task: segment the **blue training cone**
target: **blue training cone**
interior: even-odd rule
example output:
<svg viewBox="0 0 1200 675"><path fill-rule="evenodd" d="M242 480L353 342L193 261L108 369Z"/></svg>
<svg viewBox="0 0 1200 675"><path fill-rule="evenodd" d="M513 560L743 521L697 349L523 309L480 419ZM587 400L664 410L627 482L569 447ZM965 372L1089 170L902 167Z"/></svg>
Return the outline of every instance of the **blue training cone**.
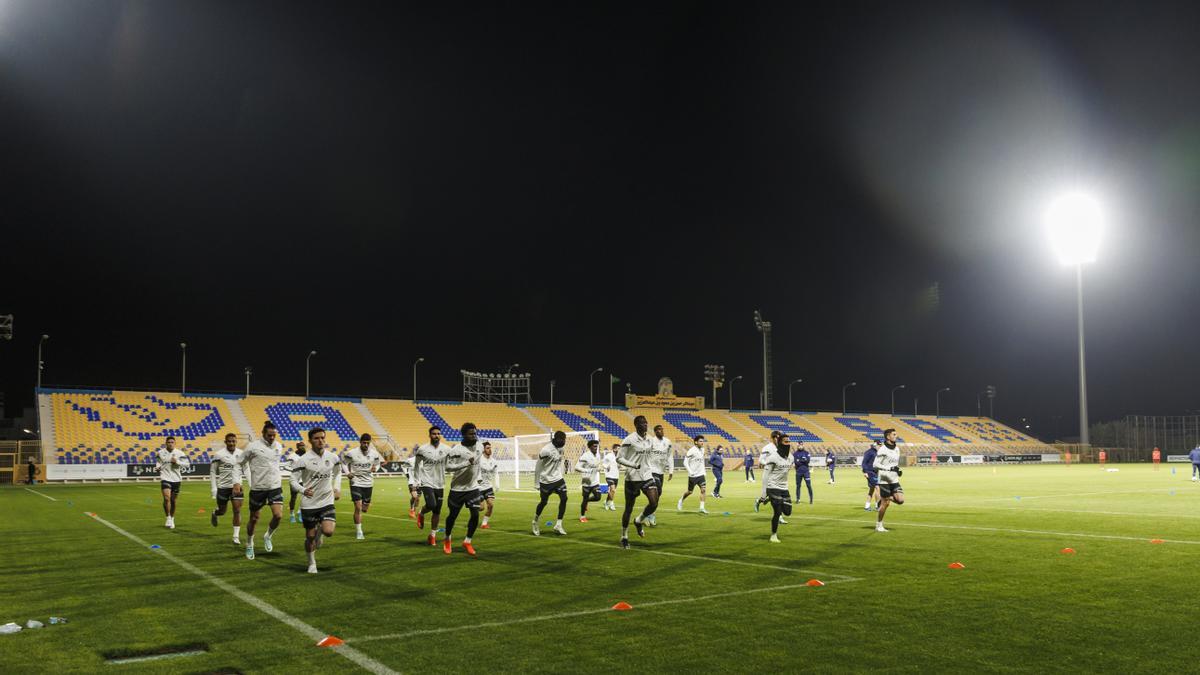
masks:
<svg viewBox="0 0 1200 675"><path fill-rule="evenodd" d="M1174 475L1176 474L1176 469L1177 468L1173 467L1171 469L1171 474Z"/></svg>
<svg viewBox="0 0 1200 675"><path fill-rule="evenodd" d="M153 549L160 549L161 547L160 545L154 544L156 545L152 545L148 548Z"/></svg>
<svg viewBox="0 0 1200 675"><path fill-rule="evenodd" d="M548 528L549 527L553 526L553 521L546 521L545 524Z"/></svg>
<svg viewBox="0 0 1200 675"><path fill-rule="evenodd" d="M723 513L723 515L728 516L732 515L731 514L731 513L727 511Z"/></svg>
<svg viewBox="0 0 1200 675"><path fill-rule="evenodd" d="M1022 498L1019 496L1015 496L1015 500L1019 500L1018 501Z"/></svg>

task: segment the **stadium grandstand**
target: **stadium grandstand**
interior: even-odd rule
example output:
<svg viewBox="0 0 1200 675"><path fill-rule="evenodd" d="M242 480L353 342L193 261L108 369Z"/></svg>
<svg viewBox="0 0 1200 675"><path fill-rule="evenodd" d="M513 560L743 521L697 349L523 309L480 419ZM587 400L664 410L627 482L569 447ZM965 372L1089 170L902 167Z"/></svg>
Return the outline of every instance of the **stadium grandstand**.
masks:
<svg viewBox="0 0 1200 675"><path fill-rule="evenodd" d="M634 415L646 415L651 425L662 424L668 437L675 439L676 459L681 458L690 437L702 434L736 465L747 451L757 452L773 430L785 431L815 452L831 451L848 462L890 427L897 428L906 457L936 453L943 456L1050 453L1052 448L994 420L978 417L891 416L886 414L703 409L679 410L648 407L590 407L583 405L518 404L354 398L311 398L255 395L251 396L78 389L43 389L39 395L44 445L50 451L43 461L48 465L149 463L151 454L171 435L194 462L208 463L211 450L219 448L226 433L237 433L240 445L255 437L266 419L277 425L281 441L291 448L310 427L323 427L337 451L355 446L361 433L370 433L377 448L389 459L402 459L426 439L429 426L438 426L448 441L460 441L458 428L466 420L476 423L484 440L543 433L559 429L570 431L597 430L603 447L615 443L632 431Z"/></svg>

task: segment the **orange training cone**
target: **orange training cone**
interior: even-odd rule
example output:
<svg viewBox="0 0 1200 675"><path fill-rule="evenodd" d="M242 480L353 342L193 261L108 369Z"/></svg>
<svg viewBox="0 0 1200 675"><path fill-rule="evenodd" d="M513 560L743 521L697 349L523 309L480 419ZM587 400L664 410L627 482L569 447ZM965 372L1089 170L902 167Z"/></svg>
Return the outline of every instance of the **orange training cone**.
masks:
<svg viewBox="0 0 1200 675"><path fill-rule="evenodd" d="M814 578L807 581L805 586L814 587L820 587L825 585L825 583L819 580Z"/></svg>
<svg viewBox="0 0 1200 675"><path fill-rule="evenodd" d="M330 635L325 637L317 643L317 647L333 647L340 646L344 644L345 641L335 636Z"/></svg>
<svg viewBox="0 0 1200 675"><path fill-rule="evenodd" d="M1166 542L1162 539L1156 539L1151 539L1150 542L1152 544L1162 544Z"/></svg>
<svg viewBox="0 0 1200 675"><path fill-rule="evenodd" d="M205 513L205 509L203 508L199 508L197 512L197 514L201 514Z"/></svg>
<svg viewBox="0 0 1200 675"><path fill-rule="evenodd" d="M1068 547L1066 548L1061 549L1060 553L1063 554L1074 554L1076 553L1075 549Z"/></svg>
<svg viewBox="0 0 1200 675"><path fill-rule="evenodd" d="M629 604L623 601L621 601L612 606L611 610L622 611L627 611L632 609L633 607Z"/></svg>
<svg viewBox="0 0 1200 675"><path fill-rule="evenodd" d="M951 569L964 569L965 565L960 562L952 562L947 566Z"/></svg>

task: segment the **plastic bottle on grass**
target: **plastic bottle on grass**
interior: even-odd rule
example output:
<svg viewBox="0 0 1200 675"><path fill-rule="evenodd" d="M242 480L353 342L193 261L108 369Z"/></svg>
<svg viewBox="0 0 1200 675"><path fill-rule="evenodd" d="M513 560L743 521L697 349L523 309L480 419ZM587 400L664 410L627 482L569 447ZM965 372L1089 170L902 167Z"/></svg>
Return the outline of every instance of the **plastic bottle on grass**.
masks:
<svg viewBox="0 0 1200 675"><path fill-rule="evenodd" d="M26 628L33 629L38 629L44 627L44 624L41 622L33 619L29 619L26 624Z"/></svg>
<svg viewBox="0 0 1200 675"><path fill-rule="evenodd" d="M65 624L69 621L64 617L60 617L52 616L49 619L49 623L53 625L56 624Z"/></svg>
<svg viewBox="0 0 1200 675"><path fill-rule="evenodd" d="M0 626L0 634L9 634L18 632L22 630L22 626L15 623L10 622Z"/></svg>

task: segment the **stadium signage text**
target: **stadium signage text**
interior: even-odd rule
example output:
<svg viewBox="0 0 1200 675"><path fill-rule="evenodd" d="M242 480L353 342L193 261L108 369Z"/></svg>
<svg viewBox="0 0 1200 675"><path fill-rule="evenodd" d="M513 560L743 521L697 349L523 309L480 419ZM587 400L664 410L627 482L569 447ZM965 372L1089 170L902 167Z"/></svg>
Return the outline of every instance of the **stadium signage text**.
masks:
<svg viewBox="0 0 1200 675"><path fill-rule="evenodd" d="M672 395L656 395L648 396L644 395L626 394L626 408L645 407L652 407L668 409L699 410L704 409L704 397L679 397Z"/></svg>

